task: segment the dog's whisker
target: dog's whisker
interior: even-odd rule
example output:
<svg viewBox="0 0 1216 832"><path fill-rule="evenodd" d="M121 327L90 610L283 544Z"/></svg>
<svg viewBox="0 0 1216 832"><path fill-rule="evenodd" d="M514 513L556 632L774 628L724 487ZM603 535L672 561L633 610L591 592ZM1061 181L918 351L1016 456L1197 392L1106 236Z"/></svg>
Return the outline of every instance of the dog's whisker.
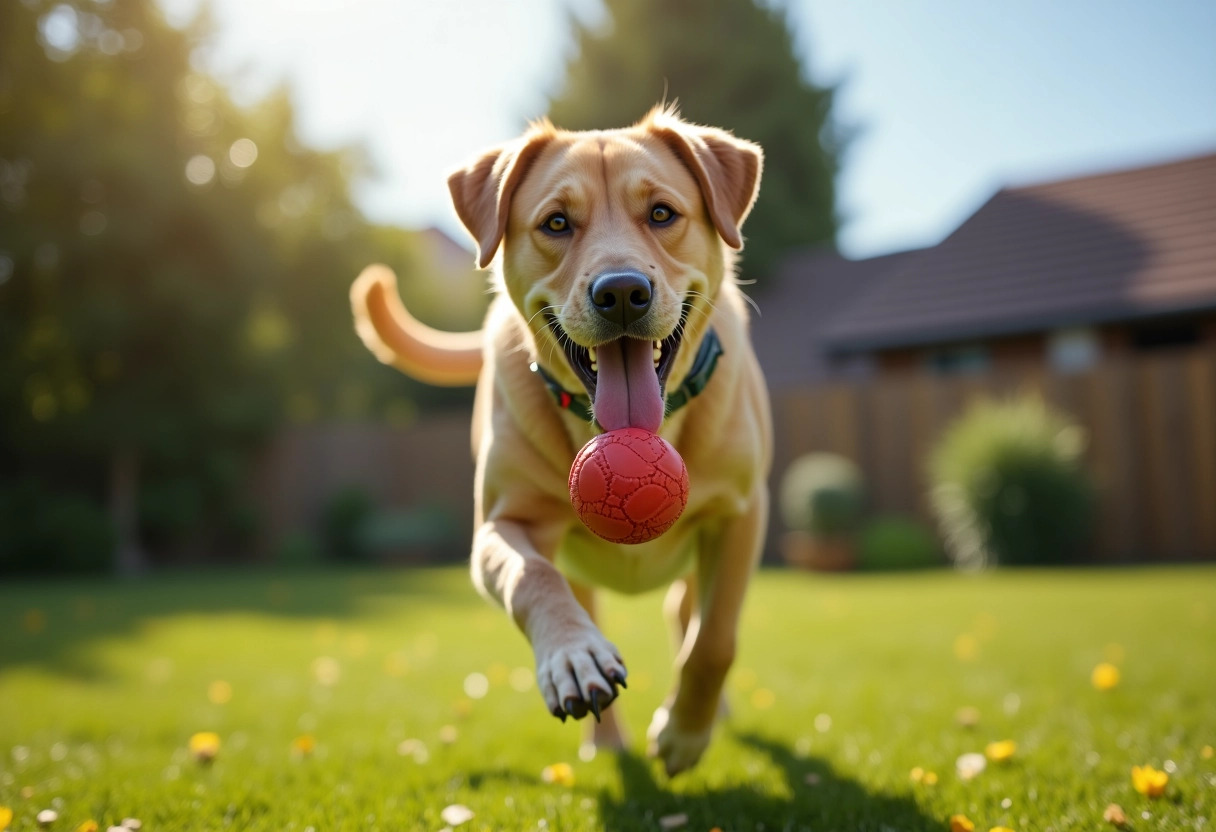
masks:
<svg viewBox="0 0 1216 832"><path fill-rule="evenodd" d="M738 292L745 302L755 311L757 315L763 315L757 303L746 293L741 290ZM754 284L755 280L747 281L747 284ZM737 281L738 286L743 284Z"/></svg>
<svg viewBox="0 0 1216 832"><path fill-rule="evenodd" d="M708 316L711 311L715 312L719 310L716 304L710 296L699 292L690 292L689 297L700 298L709 309L707 310L696 305L689 304L689 309L697 311Z"/></svg>
<svg viewBox="0 0 1216 832"><path fill-rule="evenodd" d="M558 314L564 309L564 307L551 304L542 307L527 320L527 322L530 326L537 316L549 312L554 312ZM549 321L544 325L548 326L555 322Z"/></svg>
<svg viewBox="0 0 1216 832"><path fill-rule="evenodd" d="M547 341L545 345L548 355L546 356L549 361L554 362L558 360L558 356L555 351L555 341L557 348L565 348L566 342L573 343L568 334L560 326L555 319L548 319L541 328L541 332L547 329L552 331L554 337L551 341ZM560 307L551 306L544 309L560 309Z"/></svg>

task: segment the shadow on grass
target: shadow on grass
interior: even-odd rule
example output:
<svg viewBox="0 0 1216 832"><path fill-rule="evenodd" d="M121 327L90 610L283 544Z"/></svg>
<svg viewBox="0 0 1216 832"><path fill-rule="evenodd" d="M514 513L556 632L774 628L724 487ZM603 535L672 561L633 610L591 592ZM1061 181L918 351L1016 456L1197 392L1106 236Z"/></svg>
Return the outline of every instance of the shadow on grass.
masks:
<svg viewBox="0 0 1216 832"><path fill-rule="evenodd" d="M619 830L660 828L660 819L674 815L687 815L686 829L763 830L871 832L916 832L942 829L942 821L925 815L910 798L873 793L854 781L839 776L826 761L816 758L799 758L784 744L754 734L736 735L736 741L767 755L784 779L782 795L767 794L743 784L699 793L675 793L655 778L656 763L634 754L620 754L617 759L624 797L601 793L599 801L603 829Z"/></svg>
<svg viewBox="0 0 1216 832"><path fill-rule="evenodd" d="M130 579L106 578L36 579L16 580L0 585L0 671L17 666L31 666L80 678L95 678L102 675L89 649L103 640L134 635L161 620L176 617L213 617L241 615L303 619L339 619L362 614L379 600L403 605L423 599L446 605L482 605L463 570L422 568L397 570L360 568L280 570L279 569L172 571Z"/></svg>

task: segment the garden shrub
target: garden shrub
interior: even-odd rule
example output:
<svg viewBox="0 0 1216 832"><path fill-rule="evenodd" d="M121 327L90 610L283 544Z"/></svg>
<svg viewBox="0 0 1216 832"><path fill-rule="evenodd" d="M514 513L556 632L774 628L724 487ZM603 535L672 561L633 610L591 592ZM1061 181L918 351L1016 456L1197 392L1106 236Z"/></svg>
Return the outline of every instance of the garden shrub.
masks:
<svg viewBox="0 0 1216 832"><path fill-rule="evenodd" d="M861 531L858 546L858 567L864 570L894 570L928 568L941 565L944 561L940 546L933 531L917 520L898 516L885 516L869 521Z"/></svg>
<svg viewBox="0 0 1216 832"><path fill-rule="evenodd" d="M366 560L369 552L363 541L363 529L375 511L373 500L364 489L357 486L347 486L334 493L328 501L323 514L323 540L328 557L342 562L356 562Z"/></svg>
<svg viewBox="0 0 1216 832"><path fill-rule="evenodd" d="M207 513L206 497L202 483L196 477L184 475L164 478L149 477L141 484L138 497L141 540L151 552L167 552L201 532Z"/></svg>
<svg viewBox="0 0 1216 832"><path fill-rule="evenodd" d="M406 560L413 561L428 561L454 554L459 557L467 555L467 544L462 538L459 526L449 510L439 505L421 505L405 510L373 514L361 529L361 544L374 559L384 561Z"/></svg>
<svg viewBox="0 0 1216 832"><path fill-rule="evenodd" d="M1093 528L1094 490L1080 463L1085 439L1081 428L1063 415L1050 410L1038 397L1023 397L1003 402L986 401L975 404L946 430L930 457L931 502L942 531L948 553L960 568L979 568L987 564L1053 564L1078 559Z"/></svg>
<svg viewBox="0 0 1216 832"><path fill-rule="evenodd" d="M275 565L289 567L303 567L314 566L321 563L324 557L321 545L313 534L307 531L297 529L284 536L278 544L273 554Z"/></svg>
<svg viewBox="0 0 1216 832"><path fill-rule="evenodd" d="M53 491L38 480L29 479L0 487L0 573L27 573L101 572L110 568L114 559L115 533L108 513L92 499L78 494Z"/></svg>
<svg viewBox="0 0 1216 832"><path fill-rule="evenodd" d="M861 524L864 507L864 492L861 473L855 464L842 456L828 453L813 453L795 459L783 475L779 499L779 507L786 526L791 529L805 531L819 537L827 537L855 532Z"/></svg>

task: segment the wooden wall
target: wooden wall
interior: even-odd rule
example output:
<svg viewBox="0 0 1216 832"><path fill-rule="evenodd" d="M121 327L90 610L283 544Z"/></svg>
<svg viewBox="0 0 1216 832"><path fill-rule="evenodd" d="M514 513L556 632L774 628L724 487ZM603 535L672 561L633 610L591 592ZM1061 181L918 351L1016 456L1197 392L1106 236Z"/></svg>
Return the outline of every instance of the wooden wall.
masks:
<svg viewBox="0 0 1216 832"><path fill-rule="evenodd" d="M972 399L1035 391L1084 426L1088 439L1086 463L1098 486L1100 501L1098 529L1092 556L1105 562L1216 558L1216 348L1194 350L1111 360L1085 373L1065 376L1029 366L1018 371L966 377L936 377L920 372L886 374L872 381L786 390L774 394L774 416L777 438L774 486L792 458L814 450L840 453L858 462L866 476L871 505L877 512L906 513L928 519L926 459L935 441Z"/></svg>

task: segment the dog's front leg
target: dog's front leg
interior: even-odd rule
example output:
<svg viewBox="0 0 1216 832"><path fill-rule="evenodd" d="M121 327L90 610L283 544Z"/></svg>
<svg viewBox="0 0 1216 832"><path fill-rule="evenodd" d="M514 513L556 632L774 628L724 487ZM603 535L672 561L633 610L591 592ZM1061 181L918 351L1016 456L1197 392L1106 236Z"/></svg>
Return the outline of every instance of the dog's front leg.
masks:
<svg viewBox="0 0 1216 832"><path fill-rule="evenodd" d="M550 713L564 721L567 715L580 719L591 711L597 718L616 696L616 685L625 685L626 668L617 648L606 640L576 599L567 581L550 561L540 554L522 523L501 519L485 522L475 534L472 557L473 580L480 592L503 605L527 637L534 651L538 685Z"/></svg>
<svg viewBox="0 0 1216 832"><path fill-rule="evenodd" d="M725 677L735 658L737 627L748 582L761 553L767 516L767 494L762 492L755 496L747 512L727 522L720 533L705 540L697 561L698 608L694 611L676 662L677 685L672 695L655 713L648 732L648 754L661 758L668 775L672 776L695 765L708 745L719 706Z"/></svg>

